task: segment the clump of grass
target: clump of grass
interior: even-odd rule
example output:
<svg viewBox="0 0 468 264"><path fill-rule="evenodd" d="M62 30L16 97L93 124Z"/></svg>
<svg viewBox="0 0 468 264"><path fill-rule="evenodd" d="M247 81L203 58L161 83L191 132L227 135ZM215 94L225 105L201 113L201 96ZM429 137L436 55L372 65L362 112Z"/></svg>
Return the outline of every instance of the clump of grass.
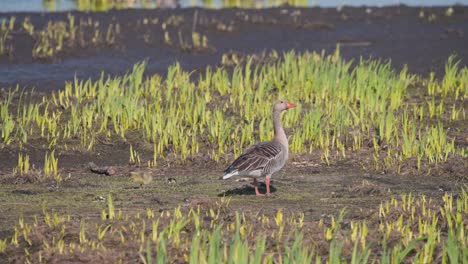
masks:
<svg viewBox="0 0 468 264"><path fill-rule="evenodd" d="M462 100L468 96L468 87L466 81L468 73L468 68L462 68L461 70L459 66L460 62L456 61L456 57L453 55L449 57L447 62L445 66L445 73L440 83L434 77L434 73L431 73L429 82L427 86L428 94L433 96L437 95L443 97L441 98L451 97L456 100Z"/></svg>
<svg viewBox="0 0 468 264"><path fill-rule="evenodd" d="M132 8L137 3L141 5L146 8L155 8L159 5L154 1L131 2L116 0L108 0L104 1L100 0L76 0L77 9L81 11L107 11L111 9L119 9Z"/></svg>
<svg viewBox="0 0 468 264"><path fill-rule="evenodd" d="M163 24L164 36L164 43L169 46L175 46L186 52L214 51L214 49L208 42L208 38L207 36L195 31L191 31L191 37L184 36L183 31L179 29L177 32L177 42L175 43L173 42L171 37L169 31L166 31L165 23Z"/></svg>
<svg viewBox="0 0 468 264"><path fill-rule="evenodd" d="M18 156L18 164L16 168L15 168L13 172L14 174L25 175L29 173L31 165L30 167L30 164L29 155L25 154L24 157L22 153L21 152Z"/></svg>
<svg viewBox="0 0 468 264"><path fill-rule="evenodd" d="M58 160L55 156L55 151L50 152L52 153L45 153L44 169L43 171L46 177L51 176L57 181L61 181L63 179L62 178L58 171Z"/></svg>
<svg viewBox="0 0 468 264"><path fill-rule="evenodd" d="M22 29L24 29L31 37L34 33L34 26L31 21L30 17L25 17L22 24Z"/></svg>
<svg viewBox="0 0 468 264"><path fill-rule="evenodd" d="M130 145L130 150L129 164L132 164L141 165L141 161L139 153L135 150L134 150L132 145Z"/></svg>
<svg viewBox="0 0 468 264"><path fill-rule="evenodd" d="M16 17L14 16L12 16L8 18L10 19L2 19L1 25L0 26L0 30L3 31L10 30L8 31L13 31L15 28Z"/></svg>
<svg viewBox="0 0 468 264"><path fill-rule="evenodd" d="M11 39L11 34L15 29L15 25L16 17L12 16L8 18L10 19L3 19L1 24L0 27L0 56L5 55L10 55L13 49L12 45L8 44Z"/></svg>
<svg viewBox="0 0 468 264"><path fill-rule="evenodd" d="M18 157L17 166L13 169L14 183L33 183L42 181L52 179L58 182L62 180L61 176L58 171L58 159L54 157L54 152L50 153L50 154L46 152L45 157L44 166L42 170L35 168L35 164L31 160L29 155L19 152Z"/></svg>
<svg viewBox="0 0 468 264"><path fill-rule="evenodd" d="M45 25L43 29L35 31L34 26L28 19L25 19L23 23L23 28L36 40L32 53L33 58L44 59L49 59L53 58L59 54L64 52L68 49L78 46L83 47L89 46L110 45L115 45L120 32L120 24L112 24L107 25L107 28L98 21L95 21L90 18L86 19L81 18L78 22L74 15L68 14L66 21L50 21Z"/></svg>
<svg viewBox="0 0 468 264"><path fill-rule="evenodd" d="M12 49L11 45L8 44L8 42L11 38L10 33L10 29L8 29L2 30L4 29L0 30L0 56L3 55L7 55L11 53Z"/></svg>

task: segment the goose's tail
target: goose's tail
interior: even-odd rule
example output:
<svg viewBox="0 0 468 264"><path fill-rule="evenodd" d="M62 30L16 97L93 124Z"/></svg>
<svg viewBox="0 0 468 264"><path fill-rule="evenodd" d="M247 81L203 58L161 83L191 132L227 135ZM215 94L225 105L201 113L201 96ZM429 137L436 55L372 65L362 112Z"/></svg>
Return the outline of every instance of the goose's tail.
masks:
<svg viewBox="0 0 468 264"><path fill-rule="evenodd" d="M224 171L225 174L221 177L219 178L223 180L224 180L236 175L238 175L238 171L237 169L233 169L229 168Z"/></svg>

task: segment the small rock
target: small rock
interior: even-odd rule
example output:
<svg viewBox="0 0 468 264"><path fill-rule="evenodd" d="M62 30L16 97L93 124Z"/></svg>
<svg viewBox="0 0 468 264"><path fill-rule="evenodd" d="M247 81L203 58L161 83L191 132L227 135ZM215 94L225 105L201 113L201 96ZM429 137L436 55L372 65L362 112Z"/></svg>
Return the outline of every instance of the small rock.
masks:
<svg viewBox="0 0 468 264"><path fill-rule="evenodd" d="M173 177L167 179L168 184L173 185L177 183L175 178L171 178Z"/></svg>
<svg viewBox="0 0 468 264"><path fill-rule="evenodd" d="M345 221L341 223L341 228L346 229L350 227L350 225L349 221Z"/></svg>
<svg viewBox="0 0 468 264"><path fill-rule="evenodd" d="M104 174L110 176L115 174L116 172L114 168L110 166L100 167L98 167L95 163L91 162L89 162L87 167L88 167L91 172L99 174Z"/></svg>
<svg viewBox="0 0 468 264"><path fill-rule="evenodd" d="M105 198L102 196L97 196L97 198L96 196L94 200L97 201L105 201Z"/></svg>

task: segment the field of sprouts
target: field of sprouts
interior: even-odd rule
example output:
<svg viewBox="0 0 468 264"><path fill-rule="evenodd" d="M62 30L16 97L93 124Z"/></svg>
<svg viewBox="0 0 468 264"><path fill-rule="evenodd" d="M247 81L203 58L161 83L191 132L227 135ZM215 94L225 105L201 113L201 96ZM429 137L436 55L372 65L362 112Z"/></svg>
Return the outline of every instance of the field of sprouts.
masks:
<svg viewBox="0 0 468 264"><path fill-rule="evenodd" d="M247 54L233 51L220 54L218 62L192 70L174 62L161 73L152 72L150 59L141 60L121 74L108 74L104 68L97 78L81 78L78 74L59 88L44 92L19 85L2 87L0 94L0 263L392 263L468 263L468 173L468 66L455 54L445 57L440 71L421 74L407 66L395 67L389 60L374 58L345 59L343 52L348 42L342 42L329 51L272 50ZM64 59L82 48L85 52L105 47L119 50L125 34L118 21L107 24L69 14L65 20L49 22L40 31L24 17L18 29L16 18L0 25L0 59L51 61ZM238 178L220 182L223 169L251 144L273 137L272 106L276 99L285 99L299 105L281 116L289 141L290 157L284 169L272 177L272 197L256 197L250 179ZM154 18L139 21L140 25L158 24L163 30L156 40L148 33L148 45L158 43L182 53L214 53L221 48L208 33L179 30L176 36L173 30L184 23L177 15L162 20ZM35 43L27 55L16 56L15 45L25 36ZM228 31L236 25L209 20ZM196 11L190 23L199 19Z"/></svg>

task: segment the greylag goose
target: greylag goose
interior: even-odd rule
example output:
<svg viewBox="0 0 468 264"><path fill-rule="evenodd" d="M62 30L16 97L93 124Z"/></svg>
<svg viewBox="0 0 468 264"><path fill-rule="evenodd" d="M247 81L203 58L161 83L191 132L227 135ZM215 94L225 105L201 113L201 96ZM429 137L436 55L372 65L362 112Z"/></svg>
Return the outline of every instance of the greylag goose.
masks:
<svg viewBox="0 0 468 264"><path fill-rule="evenodd" d="M233 176L239 175L240 176L253 177L253 183L255 190L256 196L262 196L258 189L257 177L265 177L266 191L266 195L270 195L270 180L272 175L280 170L284 165L288 157L288 141L281 123L281 113L285 110L296 107L296 105L292 103L283 100L279 100L274 104L273 111L274 137L271 141L257 143L251 146L228 167L224 172L222 179L227 179Z"/></svg>

